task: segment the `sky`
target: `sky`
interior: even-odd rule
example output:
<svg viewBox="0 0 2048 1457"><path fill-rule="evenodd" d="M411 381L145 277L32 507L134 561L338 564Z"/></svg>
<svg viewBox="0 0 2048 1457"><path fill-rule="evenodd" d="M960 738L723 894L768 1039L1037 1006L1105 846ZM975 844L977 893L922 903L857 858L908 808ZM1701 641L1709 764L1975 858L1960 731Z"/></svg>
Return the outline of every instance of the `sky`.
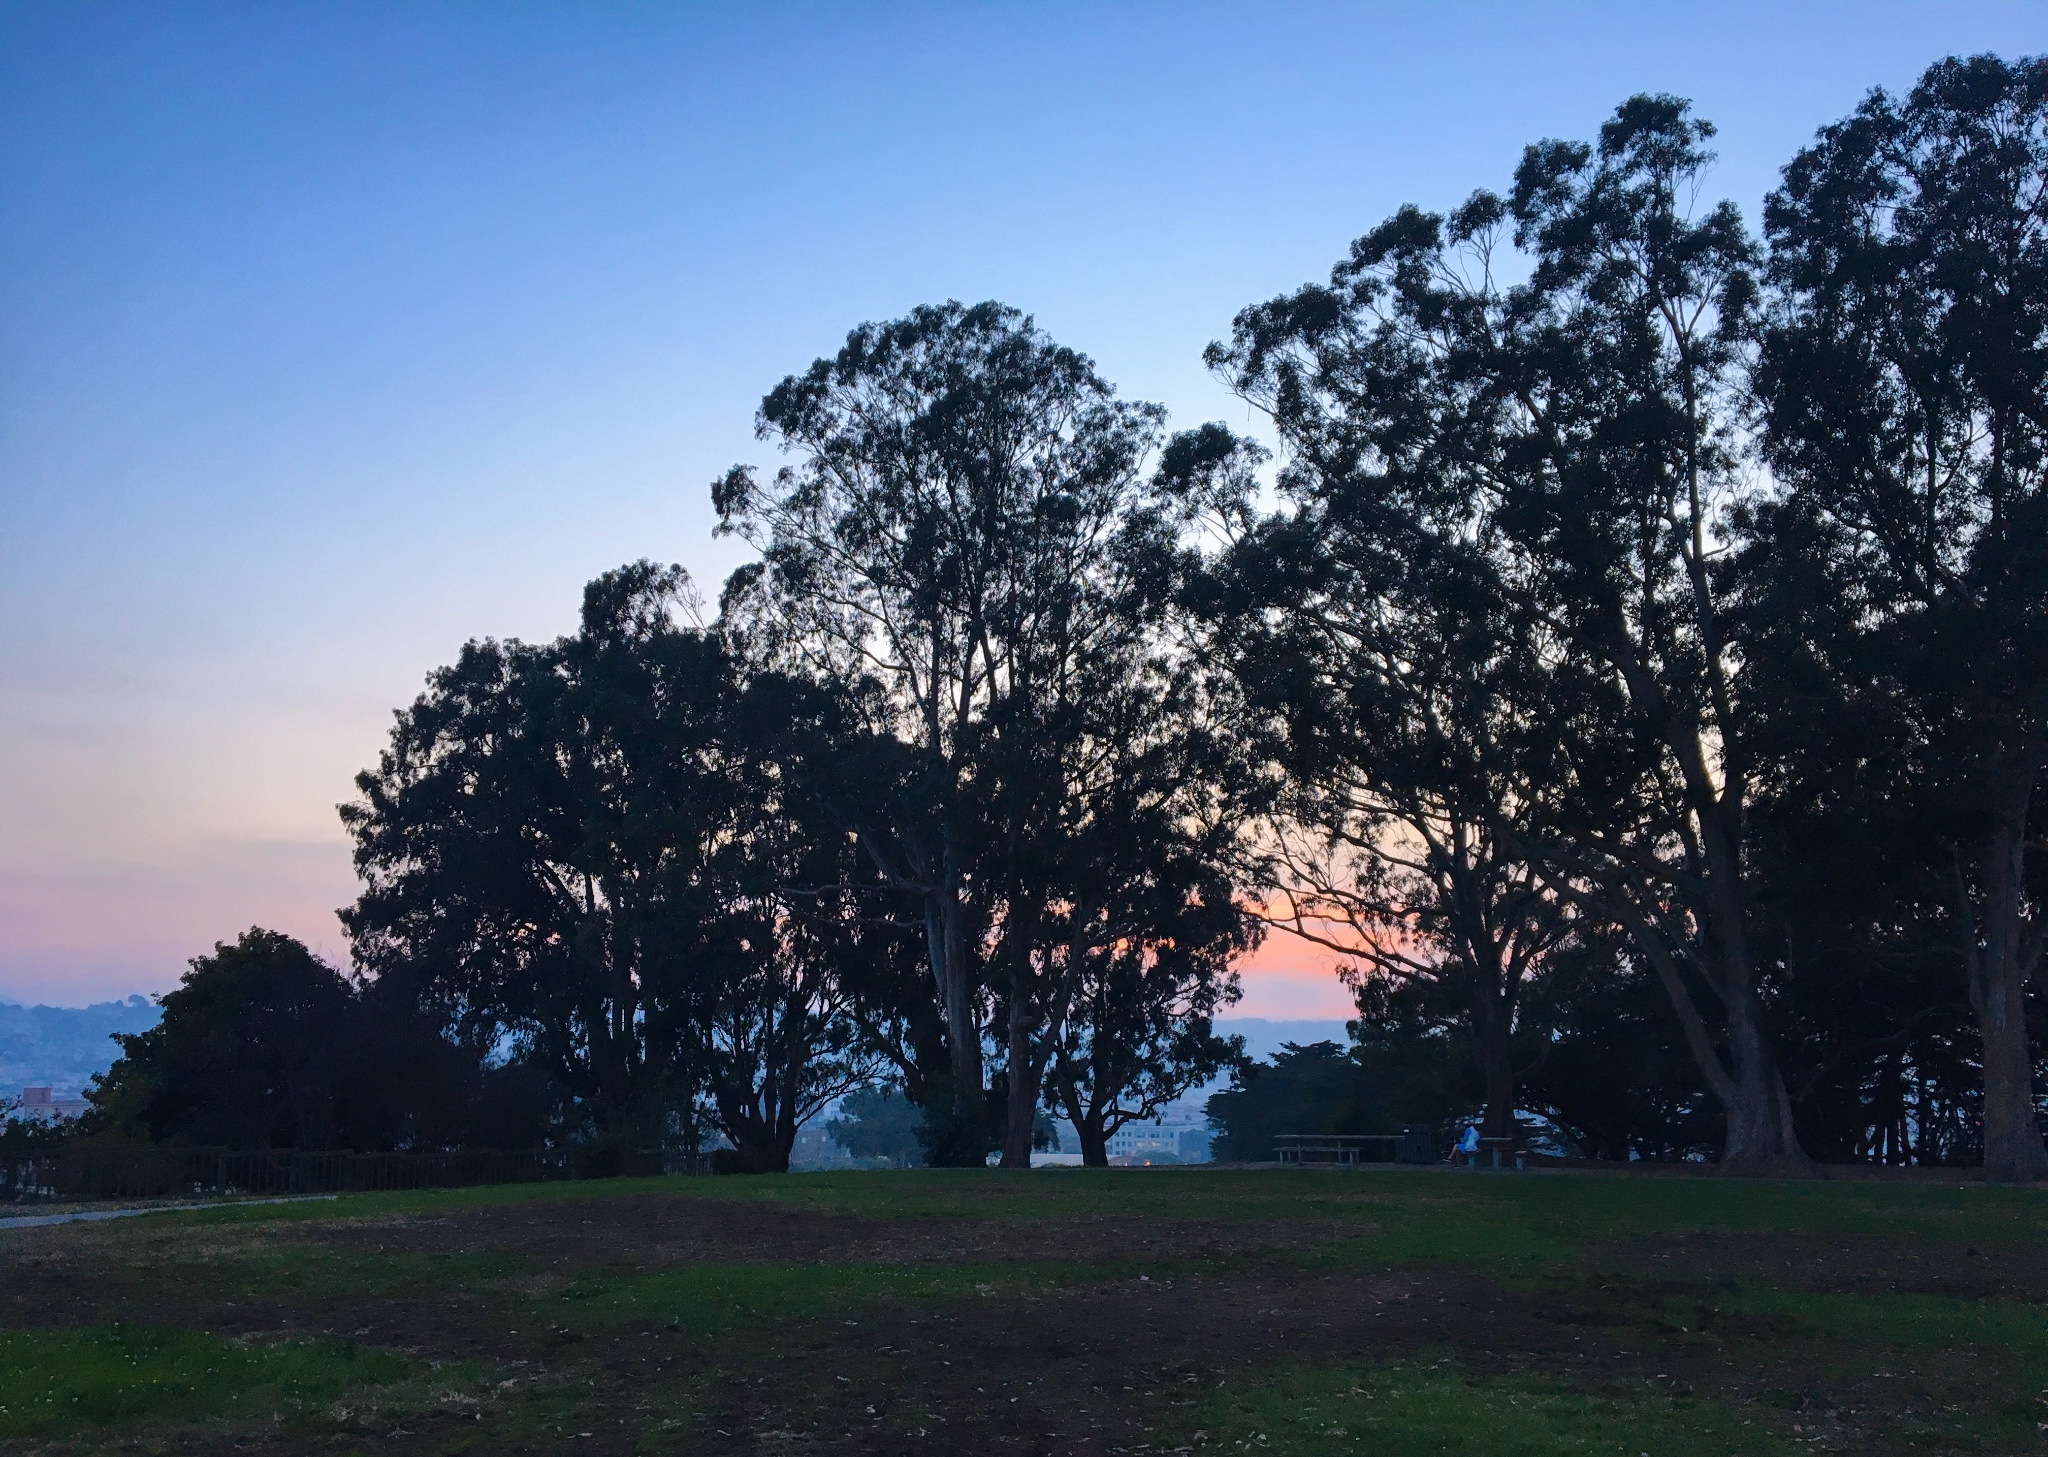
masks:
<svg viewBox="0 0 2048 1457"><path fill-rule="evenodd" d="M333 913L356 889L336 810L428 673L473 636L548 638L570 629L587 578L640 556L683 563L710 597L745 549L712 537L708 482L735 462L773 463L751 429L760 396L862 323L945 298L1005 300L1093 359L1126 395L1165 403L1177 424L1251 421L1199 361L1239 308L1324 275L1352 239L1406 201L1439 208L1507 179L1525 143L1588 135L1630 93L1675 91L1720 126L1715 186L1751 218L1791 152L1875 85L1901 88L1943 54L2048 50L2048 5L1000 4L39 4L0 0L0 999L73 1005L172 987L188 959L255 923L292 932L340 963L348 951ZM1277 936L1247 964L1244 1015L1343 1016L1349 1003L1325 959Z"/></svg>

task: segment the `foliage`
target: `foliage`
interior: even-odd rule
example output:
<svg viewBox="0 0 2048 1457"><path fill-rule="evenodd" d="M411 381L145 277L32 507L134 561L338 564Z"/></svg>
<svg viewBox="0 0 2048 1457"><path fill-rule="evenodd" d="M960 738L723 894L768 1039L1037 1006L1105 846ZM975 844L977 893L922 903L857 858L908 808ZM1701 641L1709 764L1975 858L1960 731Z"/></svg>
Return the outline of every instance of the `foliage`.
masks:
<svg viewBox="0 0 2048 1457"><path fill-rule="evenodd" d="M1726 1161L1760 1166L1801 1160L1753 950L1746 831L1753 765L1738 643L1715 574L1714 506L1739 484L1733 436L1742 398L1740 331L1755 295L1754 252L1731 203L1696 211L1713 129L1677 98L1639 95L1620 106L1594 145L1548 141L1527 148L1508 197L1481 191L1443 218L1408 208L1358 241L1328 283L1241 312L1229 345L1212 346L1210 361L1239 392L1269 412L1290 451L1282 489L1313 503L1338 500L1391 536L1396 549L1435 565L1492 626L1469 659L1483 703L1506 700L1512 773L1481 809L1490 832L1585 912L1626 928L1664 983L1702 1073L1727 1111ZM1410 598L1380 582L1363 615L1401 618ZM1464 735L1486 745L1470 696L1458 712Z"/></svg>
<svg viewBox="0 0 2048 1457"><path fill-rule="evenodd" d="M432 678L343 812L366 886L346 917L360 982L265 932L206 957L94 1093L100 1135L285 1145L496 1140L546 1119L602 1164L660 1144L690 1163L713 1128L733 1170L785 1170L797 1128L848 1094L835 1135L937 1166L1027 1165L1049 1111L1071 1118L1094 1165L1114 1132L1236 1064L1233 1088L1211 1100L1229 1153L1263 1158L1273 1134L1484 1117L1496 1137L1530 1114L1591 1155L1800 1173L1810 1159L1983 1165L2004 1179L2048 1176L2039 1085L2048 693L2048 61L1943 60L1903 97L1879 91L1792 159L1753 239L1733 204L1707 202L1714 128L1676 96L1630 97L1589 142L1538 141L1510 179L1440 215L1407 206L1358 239L1324 281L1243 309L1207 363L1274 428L1275 455L1215 424L1177 433L1014 308L946 303L864 326L763 398L755 427L786 459L771 478L737 465L711 488L720 528L755 546L706 627L682 571L640 561L591 582L576 632L546 645L477 640ZM1240 992L1233 966L1270 926L1340 955L1360 1013L1351 1047L1297 1047L1257 1069L1215 1027Z"/></svg>
<svg viewBox="0 0 2048 1457"><path fill-rule="evenodd" d="M854 1158L884 1160L893 1168L912 1168L922 1162L922 1150L918 1132L921 1114L918 1108L894 1089L870 1088L849 1093L840 1103L839 1114L825 1125L828 1135Z"/></svg>
<svg viewBox="0 0 2048 1457"><path fill-rule="evenodd" d="M1592 1159L1664 1161L1711 1158L1723 1145L1723 1114L1681 1042L1671 1033L1667 996L1654 975L1611 938L1576 946L1552 961L1540 983L1531 989L1529 1019L1544 1036L1522 1092L1522 1106L1545 1120L1568 1152ZM1802 1124L1805 1137L1813 1138L1811 1124Z"/></svg>
<svg viewBox="0 0 2048 1457"><path fill-rule="evenodd" d="M850 982L892 949L887 935L869 935L843 838L819 830L818 776L837 765L849 735L829 695L774 673L746 675L719 636L680 624L688 583L679 570L640 563L600 577L586 589L581 631L548 647L473 642L399 721L379 768L358 778L363 799L343 809L368 888L343 918L367 969L406 982L471 1036L492 1044L506 1037L588 1111L602 1140L646 1146L676 1138L694 1155L699 1095L746 1169L785 1169L796 1129L842 1091L870 1076L870 1059L848 1005Z"/></svg>
<svg viewBox="0 0 2048 1457"><path fill-rule="evenodd" d="M487 1066L479 1050L448 1040L438 1025L386 988L352 982L289 936L257 928L193 961L178 987L161 998L162 1018L147 1032L119 1036L123 1054L89 1091L84 1133L101 1138L249 1148L437 1148L461 1144L530 1148L543 1141L553 1101L523 1068Z"/></svg>
<svg viewBox="0 0 2048 1457"><path fill-rule="evenodd" d="M1158 407L1121 401L1085 357L1056 343L1014 309L950 303L854 330L839 353L784 381L763 400L756 428L795 458L767 484L737 466L713 487L722 530L743 534L762 554L728 581L724 617L759 659L849 685L873 728L902 747L890 792L847 816L864 853L923 925L946 1066L904 1061L903 1084L924 1109L928 1161L975 1165L999 1142L1007 1165L1027 1165L1047 1067L1060 1050L1082 987L1130 937L1161 934L1132 920L1131 884L1145 879L1193 890L1230 831L1208 772L1201 685L1162 634L1181 519L1173 493L1142 472L1163 418ZM1154 903L1145 910L1208 925L1215 946L1240 938L1229 888L1209 873L1206 918ZM1177 971L1191 1005L1213 1004L1216 955L1155 959L1154 983ZM1141 839L1112 817L1128 810L1163 833Z"/></svg>
<svg viewBox="0 0 2048 1457"><path fill-rule="evenodd" d="M1303 1045L1288 1043L1265 1064L1243 1064L1234 1071L1231 1087L1208 1098L1205 1111L1217 1134L1211 1155L1218 1161L1271 1161L1277 1134L1391 1133L1401 1124L1396 1091L1366 1063L1332 1041Z"/></svg>
<svg viewBox="0 0 2048 1457"><path fill-rule="evenodd" d="M1520 849L1532 836L1529 814L1542 796L1521 782L1524 743L1532 732L1535 618L1521 611L1462 540L1444 540L1390 508L1380 494L1296 460L1281 477L1283 510L1260 520L1248 515L1253 481L1240 465L1226 519L1247 523L1190 591L1213 650L1225 657L1244 690L1246 736L1267 742L1285 777L1262 831L1269 919L1302 940L1339 952L1363 1011L1394 986L1448 995L1473 1033L1459 1043L1481 1074L1489 1136L1513 1132L1522 991L1573 929L1573 912ZM1241 441L1230 448L1249 465L1259 454Z"/></svg>
<svg viewBox="0 0 2048 1457"><path fill-rule="evenodd" d="M33 1186L34 1161L58 1154L78 1136L80 1130L74 1122L19 1115L10 1108L0 1108L0 1202L21 1197Z"/></svg>
<svg viewBox="0 0 2048 1457"><path fill-rule="evenodd" d="M2008 63L1987 56L1937 63L1904 98L1878 91L1794 158L1766 208L1772 306L1760 322L1757 379L1765 447L1781 488L1748 513L1756 616L1772 623L1770 664L1816 718L1861 741L1875 778L1901 808L1890 840L1923 871L1906 937L1927 938L1929 901L1946 911L1940 972L1958 971L1981 1036L1984 1160L2010 1178L2048 1177L2033 1089L2035 1062L2025 1005L2047 938L2037 792L2048 772L2048 338L2048 60ZM1787 726L1786 797L1810 800L1829 766L1801 749L1797 722Z"/></svg>

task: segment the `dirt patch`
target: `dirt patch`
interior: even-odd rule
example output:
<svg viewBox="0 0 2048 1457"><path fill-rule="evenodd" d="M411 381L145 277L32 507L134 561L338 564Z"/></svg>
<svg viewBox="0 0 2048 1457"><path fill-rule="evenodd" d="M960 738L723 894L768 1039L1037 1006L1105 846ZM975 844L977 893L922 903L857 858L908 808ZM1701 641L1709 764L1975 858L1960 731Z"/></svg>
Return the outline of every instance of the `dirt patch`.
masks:
<svg viewBox="0 0 2048 1457"><path fill-rule="evenodd" d="M295 1295L287 1279L252 1290L234 1272L236 1255L278 1256L489 1255L550 1282L593 1273L643 1274L667 1268L758 1260L803 1264L960 1265L1043 1262L1126 1264L1170 1258L1195 1260L1309 1249L1328 1242L1340 1229L1330 1222L1240 1223L1098 1215L1041 1221L938 1218L876 1219L698 1197L649 1195L511 1204L426 1216L191 1227L173 1232L69 1226L19 1232L0 1249L0 1326L43 1327L138 1323L187 1325L233 1334L309 1330L355 1337L446 1357L538 1358L556 1348L545 1329L514 1330L490 1315L495 1303L464 1288Z"/></svg>
<svg viewBox="0 0 2048 1457"><path fill-rule="evenodd" d="M1548 1318L1534 1303L1472 1277L1407 1273L1371 1275L1268 1270L1231 1278L1120 1279L1098 1287L984 1301L917 1316L904 1311L864 1325L857 1345L842 1332L801 1332L792 1355L845 1389L843 1398L792 1402L769 1382L735 1384L717 1408L714 1451L757 1451L780 1440L831 1453L1108 1452L1150 1444L1162 1419L1250 1369L1294 1356L1324 1361L1405 1359L1456 1348L1482 1366L1536 1358L1607 1366L1613 1357L1584 1335Z"/></svg>
<svg viewBox="0 0 2048 1457"><path fill-rule="evenodd" d="M1724 1281L1764 1281L1778 1288L1827 1293L1910 1293L1973 1299L2048 1301L2048 1261L2034 1250L1959 1250L1926 1242L1908 1242L1877 1236L1836 1235L1824 1239L1781 1233L1761 1234L1698 1234L1645 1239L1611 1252L1602 1263L1630 1270L1635 1277L1650 1283L1675 1282L1689 1286Z"/></svg>
<svg viewBox="0 0 2048 1457"><path fill-rule="evenodd" d="M605 1264L644 1270L682 1264L742 1260L814 1262L943 1263L1145 1260L1176 1256L1194 1259L1316 1247L1345 1231L1332 1221L1240 1222L1105 1215L1036 1220L973 1218L875 1218L688 1196L647 1195L488 1208L443 1215L340 1221L281 1230L285 1237L355 1248L438 1253L501 1252L578 1266Z"/></svg>
<svg viewBox="0 0 2048 1457"><path fill-rule="evenodd" d="M931 1457L962 1452L1031 1454L1136 1452L1155 1445L1162 1430L1214 1390L1292 1356L1324 1362L1436 1360L1455 1350L1464 1369L1496 1369L1537 1362L1583 1371L1590 1380L1650 1367L1676 1382L1698 1379L1720 1358L1713 1352L1630 1351L1556 1316L1539 1302L1461 1274L1337 1273L1268 1268L1225 1277L1118 1277L1090 1287L998 1292L951 1302L873 1308L778 1327L771 1345L693 1351L688 1339L659 1332L595 1338L534 1361L528 1371L541 1380L601 1371L596 1384L620 1394L618 1402L545 1437L477 1433L455 1418L378 1435L379 1451L627 1454L646 1450L654 1425L635 1396L684 1367L718 1368L711 1401L688 1449L715 1454L831 1454L835 1457ZM247 1449L281 1454L333 1450L326 1438L265 1435Z"/></svg>

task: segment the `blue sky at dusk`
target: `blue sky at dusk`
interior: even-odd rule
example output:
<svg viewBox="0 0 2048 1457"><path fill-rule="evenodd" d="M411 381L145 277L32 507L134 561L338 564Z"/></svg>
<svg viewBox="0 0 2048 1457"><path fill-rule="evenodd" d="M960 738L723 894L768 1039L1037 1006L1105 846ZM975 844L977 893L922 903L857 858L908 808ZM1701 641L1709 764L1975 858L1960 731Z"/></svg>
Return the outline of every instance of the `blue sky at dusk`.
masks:
<svg viewBox="0 0 2048 1457"><path fill-rule="evenodd" d="M1091 356L1127 394L1165 402L1178 425L1246 417L1199 363L1238 308L1324 274L1352 238L1406 200L1439 207L1506 179L1525 142L1587 135L1632 91L1677 91L1721 126L1717 187L1750 217L1791 151L1877 84L1901 88L1944 53L2048 50L2048 5L952 5L0 4L0 999L75 1004L169 987L189 957L255 923L284 929L345 960L334 912L355 890L335 807L427 673L473 635L550 637L570 627L584 580L635 556L683 562L710 596L743 549L712 539L707 483L735 460L768 461L750 426L760 395L865 321L945 298L1002 298ZM1246 1014L1342 1015L1347 999L1315 957L1276 941L1253 967Z"/></svg>

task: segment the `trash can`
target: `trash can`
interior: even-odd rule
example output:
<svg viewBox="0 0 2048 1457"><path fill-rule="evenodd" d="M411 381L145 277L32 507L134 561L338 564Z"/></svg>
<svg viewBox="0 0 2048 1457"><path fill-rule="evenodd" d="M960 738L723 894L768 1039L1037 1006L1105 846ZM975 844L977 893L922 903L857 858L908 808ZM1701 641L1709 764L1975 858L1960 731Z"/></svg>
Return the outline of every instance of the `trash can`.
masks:
<svg viewBox="0 0 2048 1457"><path fill-rule="evenodd" d="M1396 1153L1397 1162L1404 1164L1433 1164L1436 1160L1433 1131L1426 1125L1407 1125L1402 1128L1397 1144Z"/></svg>

